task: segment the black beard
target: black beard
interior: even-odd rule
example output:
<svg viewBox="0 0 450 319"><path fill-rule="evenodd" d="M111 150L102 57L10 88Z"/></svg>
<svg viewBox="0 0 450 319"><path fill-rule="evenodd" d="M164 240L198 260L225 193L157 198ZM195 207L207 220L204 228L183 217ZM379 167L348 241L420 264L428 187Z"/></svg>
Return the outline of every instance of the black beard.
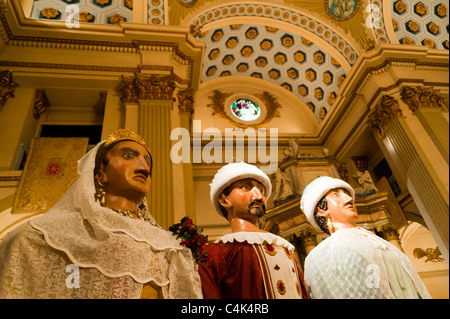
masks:
<svg viewBox="0 0 450 319"><path fill-rule="evenodd" d="M248 204L248 213L250 213L250 211L253 206L253 205L257 203L261 205L261 207L254 207L256 215L260 218L264 216L265 214L266 209L265 204L261 201L253 201Z"/></svg>

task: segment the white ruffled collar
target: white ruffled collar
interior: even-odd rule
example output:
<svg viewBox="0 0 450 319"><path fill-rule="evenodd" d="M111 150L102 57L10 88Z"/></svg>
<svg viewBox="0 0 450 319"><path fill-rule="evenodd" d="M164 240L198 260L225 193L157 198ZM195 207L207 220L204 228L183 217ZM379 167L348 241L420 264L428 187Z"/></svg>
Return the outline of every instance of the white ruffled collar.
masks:
<svg viewBox="0 0 450 319"><path fill-rule="evenodd" d="M226 234L214 242L217 243L232 243L236 240L238 242L246 242L249 244L266 244L277 245L281 246L290 250L294 249L294 246L288 242L288 241L281 237L268 232L237 232L235 233Z"/></svg>

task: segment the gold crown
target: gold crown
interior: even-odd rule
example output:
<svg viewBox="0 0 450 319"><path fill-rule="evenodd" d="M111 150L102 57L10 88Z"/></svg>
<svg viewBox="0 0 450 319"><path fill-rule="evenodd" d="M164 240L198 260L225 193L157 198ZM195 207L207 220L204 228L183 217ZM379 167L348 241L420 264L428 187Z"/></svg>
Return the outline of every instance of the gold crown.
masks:
<svg viewBox="0 0 450 319"><path fill-rule="evenodd" d="M110 134L107 138L105 144L107 148L120 141L129 140L134 141L140 144L146 148L148 150L147 146L143 138L133 131L134 130L128 129L118 129Z"/></svg>

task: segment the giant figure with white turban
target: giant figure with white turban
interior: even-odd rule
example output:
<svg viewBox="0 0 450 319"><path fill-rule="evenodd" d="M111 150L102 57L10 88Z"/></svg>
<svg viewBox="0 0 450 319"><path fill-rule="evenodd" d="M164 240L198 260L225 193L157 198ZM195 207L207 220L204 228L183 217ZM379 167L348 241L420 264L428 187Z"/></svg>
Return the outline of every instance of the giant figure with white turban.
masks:
<svg viewBox="0 0 450 319"><path fill-rule="evenodd" d="M355 192L349 184L339 179L323 176L312 181L304 190L301 200L300 206L312 226L330 235L311 251L305 260L305 281L308 287L311 298L340 299L406 299L431 298L427 290L407 256L395 246L367 230L356 226L358 216L354 200Z"/></svg>

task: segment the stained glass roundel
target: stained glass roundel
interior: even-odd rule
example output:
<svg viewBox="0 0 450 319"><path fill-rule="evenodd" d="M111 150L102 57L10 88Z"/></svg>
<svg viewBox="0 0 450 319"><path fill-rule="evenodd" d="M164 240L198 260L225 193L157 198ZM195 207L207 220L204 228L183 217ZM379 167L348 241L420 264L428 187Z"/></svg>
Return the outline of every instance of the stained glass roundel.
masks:
<svg viewBox="0 0 450 319"><path fill-rule="evenodd" d="M257 119L258 119L261 114L261 110L259 106L254 102L248 99L239 98L233 102L232 101L231 108L232 114L238 118L239 119L245 121L253 121Z"/></svg>

